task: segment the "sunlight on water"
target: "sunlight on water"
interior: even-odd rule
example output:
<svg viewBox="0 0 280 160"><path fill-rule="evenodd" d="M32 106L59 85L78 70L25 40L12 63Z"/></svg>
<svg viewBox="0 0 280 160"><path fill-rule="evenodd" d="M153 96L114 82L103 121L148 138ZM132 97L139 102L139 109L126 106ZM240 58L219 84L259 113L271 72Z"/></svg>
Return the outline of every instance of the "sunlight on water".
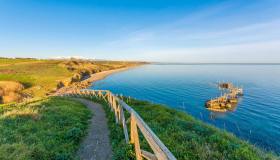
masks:
<svg viewBox="0 0 280 160"><path fill-rule="evenodd" d="M116 93L134 97L140 99L168 105L172 107L186 112L201 120L214 125L222 129L225 129L244 139L248 140L252 143L260 146L266 149L280 153L280 65L147 65L113 75L95 84L94 89L108 89ZM205 101L220 95L220 92L215 84L217 81L229 81L244 88L244 96L239 99L238 106L232 112L222 113L214 113L207 110L204 106Z"/></svg>

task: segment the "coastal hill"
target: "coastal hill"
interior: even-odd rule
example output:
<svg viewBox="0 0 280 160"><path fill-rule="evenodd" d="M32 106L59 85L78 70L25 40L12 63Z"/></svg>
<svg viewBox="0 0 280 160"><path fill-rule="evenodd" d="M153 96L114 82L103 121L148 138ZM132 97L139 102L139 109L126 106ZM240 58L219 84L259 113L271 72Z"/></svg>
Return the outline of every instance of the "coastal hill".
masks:
<svg viewBox="0 0 280 160"><path fill-rule="evenodd" d="M113 73L141 65L146 64L142 62L96 61L73 59L53 60L23 59L14 59L0 58L0 89L1 103L5 103L0 106L0 159L7 160L11 160L15 159L22 160L35 160L40 159L44 160L53 159L78 159L86 155L100 154L96 152L108 153L113 154L108 156L115 160L131 159L135 159L136 154L132 143L127 144L123 132L123 128L115 122L116 115L105 100L101 98L97 99L83 96L79 96L79 98L67 97L62 97L61 95L73 92L88 87L93 82L103 78ZM238 138L227 132L202 122L185 113L171 109L168 107L125 97L121 97L124 101L136 111L178 160L198 159L240 159L244 160L267 159L279 159L276 154L265 150ZM110 140L108 151L104 152L104 146L102 150L83 152L83 147L90 144L93 149L99 148L99 142L105 139ZM144 136L139 131L140 146L147 151L152 152ZM124 114L128 121L122 122L128 126L128 130L130 133L130 127L128 115ZM107 120L107 126L103 123ZM104 138L97 137L102 135Z"/></svg>
<svg viewBox="0 0 280 160"><path fill-rule="evenodd" d="M88 78L93 74L99 73L104 71L113 70L135 66L140 64L140 62L132 62L110 61L97 61L93 60L73 59L58 59L54 60L48 59L42 59L44 60L29 58L0 58L0 103L19 102L26 98L39 97L54 94L58 90L62 88L71 86L80 85L79 81L80 82ZM83 88L84 87L90 84L84 84Z"/></svg>

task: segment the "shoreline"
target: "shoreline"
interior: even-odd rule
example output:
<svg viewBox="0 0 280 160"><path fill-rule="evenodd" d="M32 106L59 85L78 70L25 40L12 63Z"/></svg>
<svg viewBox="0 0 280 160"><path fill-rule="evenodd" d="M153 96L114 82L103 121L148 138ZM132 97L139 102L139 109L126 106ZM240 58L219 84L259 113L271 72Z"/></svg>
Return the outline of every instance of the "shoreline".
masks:
<svg viewBox="0 0 280 160"><path fill-rule="evenodd" d="M128 70L139 66L133 66L131 67L127 67L116 69L105 71L99 72L91 75L89 78L82 81L80 82L83 83L84 83L84 81L90 82L91 83L104 79L109 76L116 73Z"/></svg>
<svg viewBox="0 0 280 160"><path fill-rule="evenodd" d="M96 73L90 75L90 77L86 79L79 82L77 82L69 86L63 87L56 91L53 95L59 95L71 92L74 90L80 89L84 89L89 87L89 86L93 85L93 83L106 78L107 77L113 74L124 71L138 67L144 65L142 64L138 64L140 65L135 65L122 68L114 69L100 72Z"/></svg>

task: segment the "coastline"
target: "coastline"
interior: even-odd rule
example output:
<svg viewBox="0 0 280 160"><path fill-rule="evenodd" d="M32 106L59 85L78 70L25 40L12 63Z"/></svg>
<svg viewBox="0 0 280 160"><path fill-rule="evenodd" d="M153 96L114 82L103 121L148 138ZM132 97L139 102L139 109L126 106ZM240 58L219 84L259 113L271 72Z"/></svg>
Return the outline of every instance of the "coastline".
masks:
<svg viewBox="0 0 280 160"><path fill-rule="evenodd" d="M130 66L122 68L114 69L100 72L96 73L90 75L90 77L86 79L79 82L77 82L69 86L63 87L58 90L54 93L54 97L55 96L63 94L72 92L73 90L82 89L88 88L90 86L95 82L106 78L107 77L113 74L124 71L138 67L143 65L145 64L138 64L136 65Z"/></svg>
<svg viewBox="0 0 280 160"><path fill-rule="evenodd" d="M127 67L116 69L105 71L97 73L91 75L88 79L81 81L81 83L86 83L90 82L91 83L104 79L109 76L116 73L128 70L139 66L138 64L137 66Z"/></svg>

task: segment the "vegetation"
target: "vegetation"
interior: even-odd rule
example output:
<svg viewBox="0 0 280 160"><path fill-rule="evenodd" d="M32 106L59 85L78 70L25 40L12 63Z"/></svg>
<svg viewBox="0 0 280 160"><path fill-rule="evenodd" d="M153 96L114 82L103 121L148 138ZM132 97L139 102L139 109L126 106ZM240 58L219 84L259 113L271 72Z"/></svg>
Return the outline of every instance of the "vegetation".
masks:
<svg viewBox="0 0 280 160"><path fill-rule="evenodd" d="M0 58L0 103L10 103L5 105L0 105L0 159L6 160L11 159L75 159L75 153L79 145L80 139L85 135L85 131L87 127L88 120L91 116L90 111L80 103L69 99L54 97L47 97L48 93L51 93L62 87L70 85L75 85L86 78L91 74L103 71L131 66L137 64L136 62L97 61L70 59L56 60L20 59ZM109 124L112 131L111 138L113 148L115 152L114 159L129 159L133 156L132 147L125 144L124 140L120 133L122 129L114 124L112 115L108 114ZM15 103L21 101L20 98L32 98L35 100L30 103ZM126 148L125 151L119 148Z"/></svg>
<svg viewBox="0 0 280 160"><path fill-rule="evenodd" d="M116 125L114 113L110 110L110 108L107 103L103 100L98 99L94 98L93 101L98 103L102 104L103 107L106 113L107 121L110 132L110 139L112 147L113 152L113 156L112 159L115 160L131 160L135 159L135 155L133 146L131 145L126 144L123 132L123 130L120 125Z"/></svg>
<svg viewBox="0 0 280 160"><path fill-rule="evenodd" d="M20 83L12 81L0 81L0 95L3 95L0 98L0 104L3 103L7 103L21 100L24 96L21 92L24 88L24 86Z"/></svg>
<svg viewBox="0 0 280 160"><path fill-rule="evenodd" d="M266 153L260 149L244 141L239 139L233 135L225 131L216 128L212 126L195 119L191 116L184 113L161 105L149 103L149 102L132 99L128 101L128 104L134 108L162 141L167 146L177 159L183 160L204 159L214 159L212 160L221 159L251 160L268 159L279 159L271 153ZM141 148L149 150L148 143L144 141L142 136Z"/></svg>
<svg viewBox="0 0 280 160"><path fill-rule="evenodd" d="M86 134L86 130L91 113L85 106L80 103L70 99L55 97L43 99L34 102L13 106L9 105L1 106L0 111L0 160L28 160L61 159L75 159L75 153L79 145L81 138Z"/></svg>
<svg viewBox="0 0 280 160"><path fill-rule="evenodd" d="M91 116L90 112L85 106L78 102L66 98L50 97L26 104L22 104L4 105L0 106L0 159L76 159L75 155L81 139L86 133L88 121ZM176 158L181 160L190 159L242 159L246 160L257 159L279 159L275 154L266 152L261 149L246 142L225 131L204 123L182 112L160 105L134 99L130 99L127 103L135 109L156 134L170 150ZM0 58L0 91L0 101L3 101L4 93L8 95L30 95L36 97L43 97L48 93L60 87L81 81L90 74L112 69L125 67L134 63L97 61L69 60L48 60L26 59L14 59ZM104 101L95 99L95 101L102 104L107 114L110 136L113 152L113 159L118 160L134 159L133 145L126 145L121 125L116 125L114 115L110 108ZM140 133L141 148L151 151L147 143Z"/></svg>
<svg viewBox="0 0 280 160"><path fill-rule="evenodd" d="M21 83L24 87L23 94L32 97L40 97L44 96L49 93L55 92L59 88L70 85L73 83L79 82L87 77L91 74L107 70L125 67L130 65L134 65L136 62L128 62L106 61L100 61L80 60L76 59L54 60L43 60L23 58L15 59L4 58L0 58L0 81L15 81ZM3 96L0 92L0 97Z"/></svg>
<svg viewBox="0 0 280 160"><path fill-rule="evenodd" d="M15 58L11 59L11 58L0 57L0 64L1 66L6 65L14 64L16 63L20 63L31 62L38 61L38 60L31 58Z"/></svg>
<svg viewBox="0 0 280 160"><path fill-rule="evenodd" d="M263 150L249 143L238 138L232 134L223 130L221 130L215 127L202 122L185 113L160 105L134 99L125 99L125 101L139 113L144 120L170 150L178 160L207 159L211 160L222 159L240 160L238 159L247 160L261 160L265 159L268 160L279 159L275 154L263 151ZM93 99L94 101L102 104L106 112L110 131L110 135L113 151L113 159L123 160L121 159L135 159L134 147L125 143L123 131L120 125L116 125L114 115L107 103L102 100ZM143 135L139 132L141 148L148 151L152 152L148 144L144 139ZM129 125L128 128L130 131ZM126 115L127 119L128 115Z"/></svg>
<svg viewBox="0 0 280 160"><path fill-rule="evenodd" d="M45 94L55 88L58 82L58 80L64 79L68 77L71 77L72 73L65 68L59 66L59 61L36 60L31 60L27 62L26 61L22 62L16 59L15 63L9 63L7 62L8 65L0 66L0 80L5 81L16 81L22 83L25 87L26 88L24 92L37 97L45 96ZM14 62L14 60L9 58L9 62Z"/></svg>

